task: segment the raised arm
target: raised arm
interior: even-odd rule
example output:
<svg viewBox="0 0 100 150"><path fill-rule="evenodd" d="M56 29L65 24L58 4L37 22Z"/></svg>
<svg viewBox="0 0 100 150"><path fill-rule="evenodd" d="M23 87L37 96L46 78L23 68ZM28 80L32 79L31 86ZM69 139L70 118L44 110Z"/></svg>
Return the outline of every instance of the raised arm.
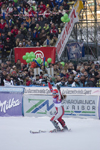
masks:
<svg viewBox="0 0 100 150"><path fill-rule="evenodd" d="M57 87L58 91L59 101L61 101L61 93L60 86L58 84Z"/></svg>
<svg viewBox="0 0 100 150"><path fill-rule="evenodd" d="M48 82L48 86L51 92L53 92L53 89L51 84L49 83L51 82Z"/></svg>

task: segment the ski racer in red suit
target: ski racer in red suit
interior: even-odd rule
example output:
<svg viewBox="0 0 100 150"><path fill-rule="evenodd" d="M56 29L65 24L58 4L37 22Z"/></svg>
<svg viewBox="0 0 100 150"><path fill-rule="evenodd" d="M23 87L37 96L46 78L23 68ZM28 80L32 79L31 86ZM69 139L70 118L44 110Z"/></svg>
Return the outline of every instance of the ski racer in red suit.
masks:
<svg viewBox="0 0 100 150"><path fill-rule="evenodd" d="M61 101L62 103L62 97L60 89L60 87L61 86L57 85L57 89L53 89L51 84L50 83L48 79L46 80L48 80L48 84L49 88L52 93L53 99L54 105L55 103L56 113L50 120L53 124L57 131L60 131L61 130L59 126L58 125L57 121L55 120L59 120L58 121L61 125L63 128L64 129L68 130L67 126L66 126L65 122L62 118L62 117L64 114L64 106L63 108Z"/></svg>

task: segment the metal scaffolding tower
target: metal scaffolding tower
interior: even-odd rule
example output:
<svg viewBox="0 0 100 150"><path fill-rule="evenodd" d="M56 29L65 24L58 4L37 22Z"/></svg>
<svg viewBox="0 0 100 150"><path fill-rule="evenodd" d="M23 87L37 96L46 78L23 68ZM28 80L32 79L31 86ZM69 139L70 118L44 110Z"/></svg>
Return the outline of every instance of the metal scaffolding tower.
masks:
<svg viewBox="0 0 100 150"><path fill-rule="evenodd" d="M84 43L85 51L85 57L87 54L87 60L91 59L90 57L91 55L94 60L100 60L100 0L84 0L84 8L85 9L81 10L79 17L79 22L77 22L74 26L73 30L69 38L68 43L75 42L82 42ZM62 55L61 58L61 60L67 61L68 57L67 56L67 48L65 48L65 50ZM83 59L81 58L80 58L81 60Z"/></svg>
<svg viewBox="0 0 100 150"><path fill-rule="evenodd" d="M98 56L100 56L100 46L99 48L100 40L100 2L97 0L89 0L91 1L85 0L84 8L81 12L79 16L79 22L75 24L75 25L71 34L70 39L69 37L69 42L75 40L73 41L77 41L80 42L78 41L84 42L85 46L86 44L85 50L85 54L90 55L91 55L95 58L93 59L98 59Z"/></svg>

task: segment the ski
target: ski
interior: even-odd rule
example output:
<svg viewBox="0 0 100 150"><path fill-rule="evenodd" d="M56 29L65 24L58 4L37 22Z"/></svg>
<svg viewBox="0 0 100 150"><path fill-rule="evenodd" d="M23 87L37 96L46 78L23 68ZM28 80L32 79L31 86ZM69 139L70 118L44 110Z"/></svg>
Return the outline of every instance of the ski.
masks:
<svg viewBox="0 0 100 150"><path fill-rule="evenodd" d="M55 129L48 131L38 130L40 131L34 131L30 130L31 135L32 134L45 133L55 133L64 132L68 132L72 130L70 129L66 130L62 129L58 131Z"/></svg>

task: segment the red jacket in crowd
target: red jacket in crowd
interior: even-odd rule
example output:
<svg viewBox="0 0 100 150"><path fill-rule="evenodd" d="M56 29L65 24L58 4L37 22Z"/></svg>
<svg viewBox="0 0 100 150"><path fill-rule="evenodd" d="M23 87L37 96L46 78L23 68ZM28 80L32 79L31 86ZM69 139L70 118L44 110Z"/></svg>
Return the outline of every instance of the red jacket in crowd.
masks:
<svg viewBox="0 0 100 150"><path fill-rule="evenodd" d="M15 38L18 33L18 29L12 29L11 32L11 34L12 32Z"/></svg>
<svg viewBox="0 0 100 150"><path fill-rule="evenodd" d="M0 29L2 29L3 30L5 26L6 23L0 23Z"/></svg>
<svg viewBox="0 0 100 150"><path fill-rule="evenodd" d="M46 9L46 6L43 4L42 4L38 5L38 6L43 13Z"/></svg>

